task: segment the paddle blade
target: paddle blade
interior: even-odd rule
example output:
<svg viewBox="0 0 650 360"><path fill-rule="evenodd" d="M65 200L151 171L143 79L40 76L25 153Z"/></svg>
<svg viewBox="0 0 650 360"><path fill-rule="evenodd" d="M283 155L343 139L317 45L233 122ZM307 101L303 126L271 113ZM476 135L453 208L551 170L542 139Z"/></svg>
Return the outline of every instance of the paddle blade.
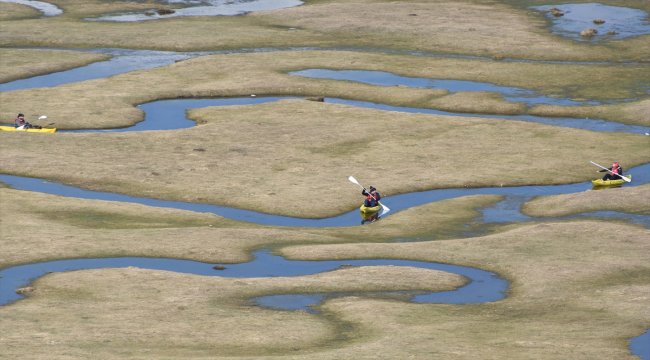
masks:
<svg viewBox="0 0 650 360"><path fill-rule="evenodd" d="M349 181L353 183L361 186L361 185L353 176L349 176L348 179Z"/></svg>
<svg viewBox="0 0 650 360"><path fill-rule="evenodd" d="M38 120L48 119L47 118L47 116L43 115L39 117Z"/></svg>
<svg viewBox="0 0 650 360"><path fill-rule="evenodd" d="M381 215L383 216L387 214L390 210L391 209L387 207L387 206L382 203L380 203L380 204L382 208L382 213Z"/></svg>
<svg viewBox="0 0 650 360"><path fill-rule="evenodd" d="M625 176L621 175L619 175L623 180L629 183L630 181L631 183L631 179Z"/></svg>

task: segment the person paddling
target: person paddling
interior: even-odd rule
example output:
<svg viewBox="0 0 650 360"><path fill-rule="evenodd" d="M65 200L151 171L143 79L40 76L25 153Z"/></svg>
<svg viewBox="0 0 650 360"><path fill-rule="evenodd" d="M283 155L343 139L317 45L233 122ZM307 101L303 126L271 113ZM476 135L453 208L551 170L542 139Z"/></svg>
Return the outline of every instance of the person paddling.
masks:
<svg viewBox="0 0 650 360"><path fill-rule="evenodd" d="M618 162L614 162L611 168L599 170L599 172L608 172L603 176L602 180L616 180L621 179L621 175L623 175L623 169Z"/></svg>
<svg viewBox="0 0 650 360"><path fill-rule="evenodd" d="M25 120L24 115L25 114L19 113L16 118L14 122L14 124L15 128L26 129L30 128L31 126L31 124Z"/></svg>
<svg viewBox="0 0 650 360"><path fill-rule="evenodd" d="M372 186L371 185L368 192L365 188L362 191L362 195L366 196L366 198L364 202L364 206L369 207L375 207L379 205L379 200L380 202L381 197L380 193Z"/></svg>

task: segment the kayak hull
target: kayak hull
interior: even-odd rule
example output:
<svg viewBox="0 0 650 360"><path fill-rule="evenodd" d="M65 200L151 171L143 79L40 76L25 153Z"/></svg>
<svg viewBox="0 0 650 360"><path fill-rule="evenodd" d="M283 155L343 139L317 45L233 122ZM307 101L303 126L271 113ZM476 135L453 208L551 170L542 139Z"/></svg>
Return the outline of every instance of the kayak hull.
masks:
<svg viewBox="0 0 650 360"><path fill-rule="evenodd" d="M43 128L37 129L39 128L18 129L12 126L0 126L0 131L21 132L26 132L47 133L55 133L57 129L55 128Z"/></svg>
<svg viewBox="0 0 650 360"><path fill-rule="evenodd" d="M364 214L373 214L378 212L381 210L381 206L379 205L378 205L374 207L366 207L365 205L361 205L360 210L361 213Z"/></svg>
<svg viewBox="0 0 650 360"><path fill-rule="evenodd" d="M623 179L609 180L595 179L597 180L592 180L592 185L595 187L607 187L620 186L624 184L625 182ZM627 177L631 179L632 175L624 175Z"/></svg>

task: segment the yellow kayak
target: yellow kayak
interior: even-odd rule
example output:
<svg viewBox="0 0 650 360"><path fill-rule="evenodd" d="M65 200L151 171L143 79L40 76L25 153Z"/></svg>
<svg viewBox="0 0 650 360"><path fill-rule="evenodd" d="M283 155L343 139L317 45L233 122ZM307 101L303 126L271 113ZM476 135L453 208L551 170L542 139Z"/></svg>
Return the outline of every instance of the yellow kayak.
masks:
<svg viewBox="0 0 650 360"><path fill-rule="evenodd" d="M19 129L12 126L0 126L0 130L3 131L23 132L27 132L48 133L55 133L57 129L55 128L37 128Z"/></svg>
<svg viewBox="0 0 650 360"><path fill-rule="evenodd" d="M360 210L361 213L364 214L371 214L376 213L381 210L381 207L382 206L378 205L374 207L366 207L365 205L361 205Z"/></svg>
<svg viewBox="0 0 650 360"><path fill-rule="evenodd" d="M592 180L592 185L595 187L620 186L622 185L626 182L623 179L609 180L595 179L597 180ZM624 175L630 179L632 178L632 175Z"/></svg>

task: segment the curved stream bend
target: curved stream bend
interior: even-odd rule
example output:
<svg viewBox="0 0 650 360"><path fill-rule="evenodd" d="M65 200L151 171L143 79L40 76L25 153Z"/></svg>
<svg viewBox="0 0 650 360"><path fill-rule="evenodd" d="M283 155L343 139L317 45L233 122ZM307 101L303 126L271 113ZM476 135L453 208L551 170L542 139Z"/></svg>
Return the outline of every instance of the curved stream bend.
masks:
<svg viewBox="0 0 650 360"><path fill-rule="evenodd" d="M358 209L333 217L317 219L300 218L276 215L216 205L164 200L113 193L87 190L42 179L0 174L0 180L15 189L40 192L62 196L87 199L136 203L150 206L211 213L234 220L257 223L263 225L302 227L334 227L358 225L360 221ZM436 201L472 195L503 195L507 199L483 211L483 222L518 222L535 220L520 213L521 205L535 196L558 195L579 192L591 189L591 181L576 184L505 187L437 189L427 191L410 193L384 197L384 201L391 209L390 216L402 210ZM650 163L629 170L634 176L634 181L624 186L642 185L650 182ZM631 216L633 221L650 225L650 216Z"/></svg>
<svg viewBox="0 0 650 360"><path fill-rule="evenodd" d="M271 277L289 277L310 275L335 270L343 266L405 266L450 272L466 277L471 282L455 290L415 295L412 300L416 302L429 303L450 303L457 304L491 302L504 298L508 287L508 282L493 273L479 269L455 265L417 261L390 259L344 260L309 261L299 260L289 260L272 254L267 249L253 253L254 258L251 262L227 265L224 270L215 270L215 265L195 261L175 259L131 257L61 260L21 265L0 270L0 306L19 300L23 297L16 293L17 289L28 285L36 279L48 273L90 269L136 267L144 269L163 270L199 275L236 278ZM296 309L293 303L285 306L270 306L275 308ZM265 305L262 297L259 303Z"/></svg>
<svg viewBox="0 0 650 360"><path fill-rule="evenodd" d="M470 284L454 291L417 295L412 300L416 302L459 303L494 301L503 298L508 283L489 272L459 266L397 260L301 261L288 261L265 252L257 252L255 261L249 263L232 265L219 275L231 277L264 276L298 276L332 270L343 265L366 266L394 265L399 266L414 266L457 273L472 279ZM0 306L19 299L16 289L49 272L100 268L134 266L205 275L216 275L211 265L184 260L141 258L116 258L112 259L88 259L66 260L15 266L0 271ZM123 195L86 191L37 179L0 175L0 181L6 182L19 189L40 191L52 185L64 189L53 194L87 198L137 202L153 206L173 207L197 211L206 211L203 206L220 209L217 211L208 211L239 220L287 226L342 226L344 219L356 219L350 225L358 223L357 210L335 218L316 220L317 224L296 224L296 218L282 217L214 206L128 197ZM507 204L484 212L484 220L489 221L490 216L499 220L525 221L518 210L521 204L533 195L546 195L584 191L590 183L554 186L528 186L512 188L461 189L434 190L427 192L402 195L390 198L391 208L398 210L434 201L472 194L502 194L508 198L499 204ZM327 98L325 101L385 110L461 116L486 117L528 121L599 131L610 131L640 133L648 132L649 127L632 126L599 120L546 118L530 116L511 116L451 113L435 110L398 107L359 101ZM157 116L156 122L145 121L133 127L106 131L125 131L173 129L194 126L193 122L178 114L180 106L183 113L188 106L183 101L199 102L206 101L208 106L231 104L247 104L278 100L284 98L250 98L193 100L169 100L140 105L150 115L170 104L174 119L169 124L162 126ZM255 299L258 303L264 306L293 309L305 307L294 303L299 302L310 306L323 300L324 294L299 294L295 295L276 295ZM630 350L645 359L650 359L647 343L650 338L650 330L630 341ZM647 183L650 176L650 163L632 170L635 174L633 185ZM263 272L269 270L269 262L281 264L281 268L297 271L298 267L305 273ZM163 54L162 64L171 60L177 55ZM465 271L476 271L487 278L479 278ZM641 217L640 223L647 223L647 217ZM172 101L177 101L182 105L174 106ZM409 205L402 206L398 205L402 201ZM261 269L254 264L262 263ZM33 85L21 84L27 88ZM229 214L222 213L224 208ZM257 219L261 215L265 220Z"/></svg>

